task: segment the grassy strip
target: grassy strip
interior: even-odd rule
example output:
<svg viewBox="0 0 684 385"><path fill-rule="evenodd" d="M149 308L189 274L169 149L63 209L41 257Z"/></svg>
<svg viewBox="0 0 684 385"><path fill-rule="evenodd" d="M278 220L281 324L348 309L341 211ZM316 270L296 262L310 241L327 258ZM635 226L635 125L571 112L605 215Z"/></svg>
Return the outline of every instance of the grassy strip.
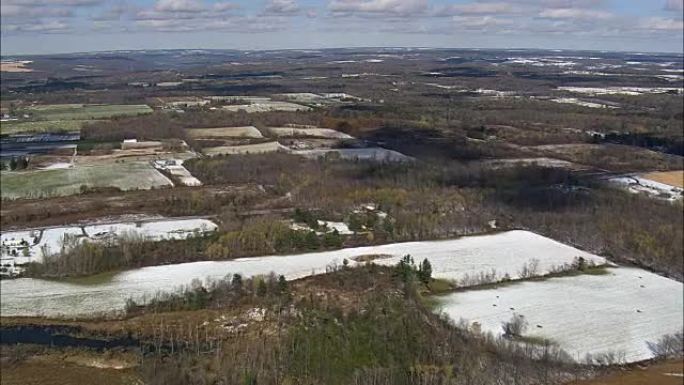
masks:
<svg viewBox="0 0 684 385"><path fill-rule="evenodd" d="M483 290L496 289L526 282L536 282L543 281L554 278L573 277L583 275L606 275L610 274L608 268L612 265L604 264L585 268L581 270L575 269L552 273L531 277L505 280L464 287L458 287L453 281L441 279L434 279L428 284L424 293L428 295L432 295L436 296L449 294L457 292L463 292L475 290Z"/></svg>

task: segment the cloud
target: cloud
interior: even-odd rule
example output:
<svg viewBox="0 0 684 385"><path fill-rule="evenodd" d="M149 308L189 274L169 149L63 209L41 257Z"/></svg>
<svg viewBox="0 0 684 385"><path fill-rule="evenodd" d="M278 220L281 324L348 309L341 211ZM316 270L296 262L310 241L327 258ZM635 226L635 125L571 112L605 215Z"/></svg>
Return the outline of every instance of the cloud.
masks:
<svg viewBox="0 0 684 385"><path fill-rule="evenodd" d="M520 11L520 8L514 7L511 3L497 2L477 2L479 3L474 3L454 5L447 6L437 9L437 11L433 13L436 16L474 15L490 15L494 14L498 15L516 13Z"/></svg>
<svg viewBox="0 0 684 385"><path fill-rule="evenodd" d="M301 9L295 0L269 0L262 14L267 15L291 15L298 14L301 10Z"/></svg>
<svg viewBox="0 0 684 385"><path fill-rule="evenodd" d="M15 32L38 33L61 33L68 32L70 29L69 25L61 21L55 20L44 21L42 20L37 20L32 23L11 24L3 23L2 29L7 32Z"/></svg>
<svg viewBox="0 0 684 385"><path fill-rule="evenodd" d="M537 2L544 8L594 8L605 4L607 2L604 0L542 0Z"/></svg>
<svg viewBox="0 0 684 385"><path fill-rule="evenodd" d="M596 10L591 10L575 8L554 8L552 9L547 9L543 10L539 13L539 17L551 19L564 19L587 20L604 20L612 18L613 14L604 11Z"/></svg>
<svg viewBox="0 0 684 385"><path fill-rule="evenodd" d="M684 0L667 0L664 6L664 10L669 11L680 12L684 11Z"/></svg>
<svg viewBox="0 0 684 385"><path fill-rule="evenodd" d="M684 31L684 21L680 19L672 19L660 17L651 17L644 20L639 24L641 28L653 31L677 31L681 33Z"/></svg>
<svg viewBox="0 0 684 385"><path fill-rule="evenodd" d="M228 2L216 2L218 3L214 3L212 7L214 11L222 12L235 10L236 9L240 8L240 6L236 4Z"/></svg>
<svg viewBox="0 0 684 385"><path fill-rule="evenodd" d="M332 0L327 8L332 12L338 14L382 14L406 16L420 14L426 11L428 7L428 0Z"/></svg>
<svg viewBox="0 0 684 385"><path fill-rule="evenodd" d="M164 13L165 12L200 12L205 10L205 5L199 0L157 0L154 6L155 11Z"/></svg>
<svg viewBox="0 0 684 385"><path fill-rule="evenodd" d="M470 29L483 30L506 25L510 25L512 22L508 20L497 18L493 16L454 16L452 20L453 20L455 26L459 28L466 29Z"/></svg>

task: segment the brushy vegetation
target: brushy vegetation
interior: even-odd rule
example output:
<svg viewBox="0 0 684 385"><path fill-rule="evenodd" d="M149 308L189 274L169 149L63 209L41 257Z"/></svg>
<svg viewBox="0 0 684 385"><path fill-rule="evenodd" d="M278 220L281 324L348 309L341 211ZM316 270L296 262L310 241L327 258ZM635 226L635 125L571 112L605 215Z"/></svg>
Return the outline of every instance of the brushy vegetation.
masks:
<svg viewBox="0 0 684 385"><path fill-rule="evenodd" d="M435 315L423 305L416 288L426 276L425 261L416 266L408 255L392 269L370 264L356 268L338 267L322 280L313 278L288 284L274 275L245 280L238 276L227 277L224 281L194 286L141 307L130 305L131 314L194 309L203 307L216 308L252 307L260 328L271 331L251 335L248 324L238 336L226 342L214 341L206 345L206 336L199 335L200 347L183 342L183 334L154 334L165 339L156 342L154 346L171 345L178 346L173 354L149 355L143 362L141 371L149 384L217 384L221 383L262 384L304 383L311 384L478 384L507 383L530 384L537 383L554 384L571 375L580 375L584 370L570 362L563 352L551 346L540 347L485 335L471 334L464 325L456 326L450 321ZM355 299L355 305L344 307L338 297Z"/></svg>

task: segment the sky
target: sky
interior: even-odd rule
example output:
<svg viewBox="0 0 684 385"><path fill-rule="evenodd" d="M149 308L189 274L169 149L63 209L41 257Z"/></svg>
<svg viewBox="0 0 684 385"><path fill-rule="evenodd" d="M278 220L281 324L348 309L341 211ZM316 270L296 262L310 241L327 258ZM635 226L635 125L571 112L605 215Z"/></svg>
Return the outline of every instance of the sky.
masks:
<svg viewBox="0 0 684 385"><path fill-rule="evenodd" d="M291 0L1 0L0 5L1 23L0 50L2 55L37 54L115 50L190 48L217 49L266 49L362 47L527 48L576 49L652 52L683 52L683 0Z"/></svg>

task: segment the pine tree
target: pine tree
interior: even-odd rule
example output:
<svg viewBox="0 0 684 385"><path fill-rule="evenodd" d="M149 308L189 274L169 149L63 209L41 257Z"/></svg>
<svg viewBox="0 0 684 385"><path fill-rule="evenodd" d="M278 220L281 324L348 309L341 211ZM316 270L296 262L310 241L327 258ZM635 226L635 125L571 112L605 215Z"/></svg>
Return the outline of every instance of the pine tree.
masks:
<svg viewBox="0 0 684 385"><path fill-rule="evenodd" d="M427 285L430 282L432 273L432 268L430 263L428 259L426 257L419 266L418 275L419 278L422 283Z"/></svg>

